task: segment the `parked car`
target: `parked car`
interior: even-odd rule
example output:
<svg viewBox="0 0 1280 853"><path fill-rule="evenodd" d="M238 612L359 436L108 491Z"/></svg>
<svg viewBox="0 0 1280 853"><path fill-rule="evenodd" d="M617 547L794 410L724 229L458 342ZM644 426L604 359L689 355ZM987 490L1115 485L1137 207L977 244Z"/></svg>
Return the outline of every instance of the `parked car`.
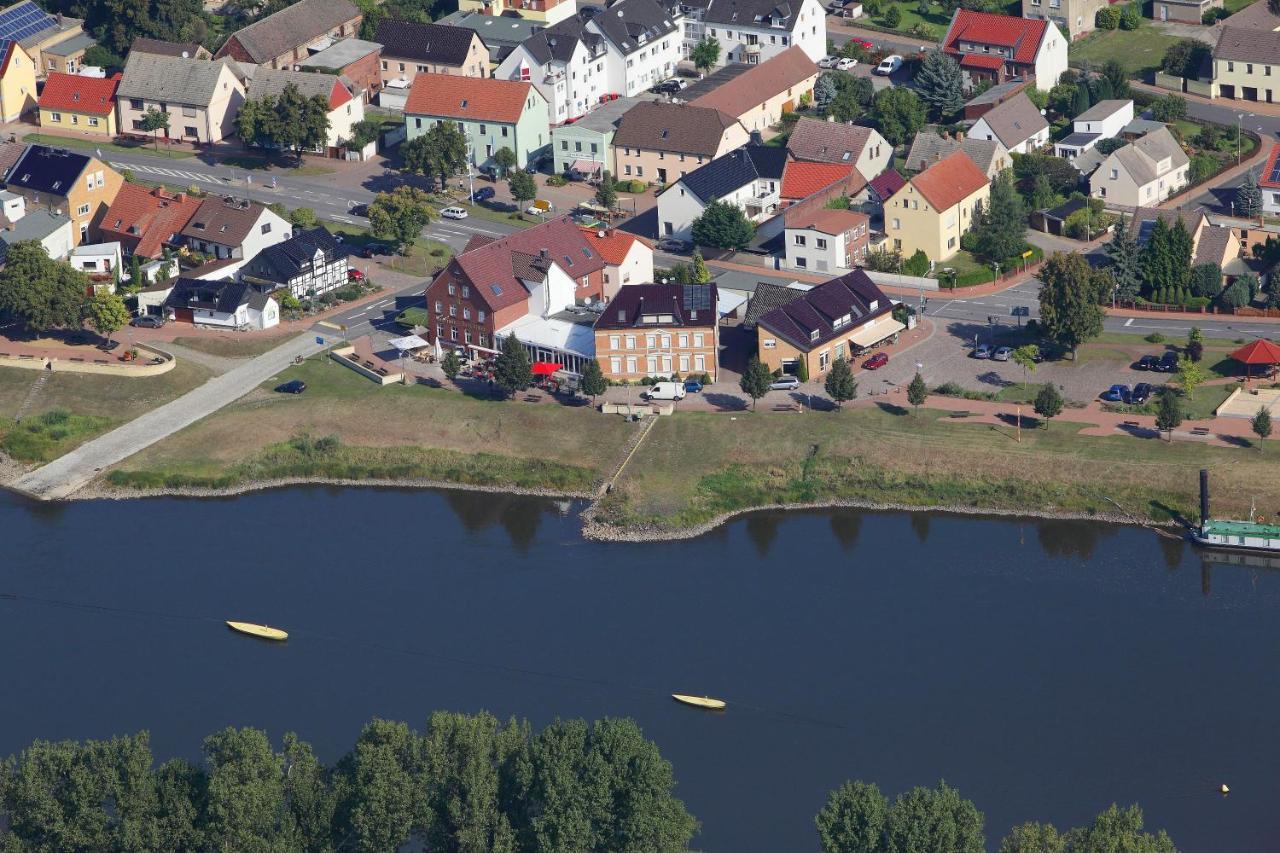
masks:
<svg viewBox="0 0 1280 853"><path fill-rule="evenodd" d="M368 204L361 203L363 204L356 204L349 209L349 214L353 216L364 217L368 217Z"/></svg>
<svg viewBox="0 0 1280 853"><path fill-rule="evenodd" d="M1143 356L1133 365L1133 369L1140 370L1156 371L1160 370L1160 357L1153 354L1148 354Z"/></svg>
<svg viewBox="0 0 1280 853"><path fill-rule="evenodd" d="M681 253L686 251L690 248L690 244L686 241L671 237L666 237L657 241L656 246L660 251L677 253Z"/></svg>
<svg viewBox="0 0 1280 853"><path fill-rule="evenodd" d="M166 321L163 317L155 315L145 315L134 317L130 322L131 326L143 328L160 328L164 326Z"/></svg>
<svg viewBox="0 0 1280 853"><path fill-rule="evenodd" d="M977 359L990 359L992 349L990 345L984 343L982 344L978 344L971 352L971 357Z"/></svg>
<svg viewBox="0 0 1280 853"><path fill-rule="evenodd" d="M847 57L839 60L836 66L837 70L849 70L853 68L858 64L857 58Z"/></svg>
<svg viewBox="0 0 1280 853"><path fill-rule="evenodd" d="M366 280L366 276L364 272L356 268L349 267L347 271L349 281L361 282Z"/></svg>
<svg viewBox="0 0 1280 853"><path fill-rule="evenodd" d="M382 243L372 242L365 245L360 252L361 257L372 258L378 255L385 255L390 254L391 248L387 245Z"/></svg>
<svg viewBox="0 0 1280 853"><path fill-rule="evenodd" d="M1008 361L1012 355L1013 349L1008 346L1000 346L993 351L991 355L992 360L1004 362Z"/></svg>
<svg viewBox="0 0 1280 853"><path fill-rule="evenodd" d="M874 69L874 73L883 76L888 76L900 70L904 61L902 56L894 54L887 57Z"/></svg>
<svg viewBox="0 0 1280 853"><path fill-rule="evenodd" d="M284 383L276 387L275 391L281 393L298 394L303 393L306 389L306 382L296 379Z"/></svg>
<svg viewBox="0 0 1280 853"><path fill-rule="evenodd" d="M875 370L885 366L889 363L889 356L884 352L875 354L862 362L862 369Z"/></svg>
<svg viewBox="0 0 1280 853"><path fill-rule="evenodd" d="M852 43L861 48L869 51L873 50L875 46L873 42L863 39L851 39L851 43Z"/></svg>
<svg viewBox="0 0 1280 853"><path fill-rule="evenodd" d="M495 195L495 190L491 187L482 187L474 192L471 197L471 201L474 203L480 203L492 199Z"/></svg>
<svg viewBox="0 0 1280 853"><path fill-rule="evenodd" d="M1154 390L1153 385L1143 382L1135 385L1130 395L1130 399L1133 404L1141 404L1146 402L1150 397Z"/></svg>
<svg viewBox="0 0 1280 853"><path fill-rule="evenodd" d="M832 55L824 55L817 63L818 67L825 69L835 68L839 61L840 57Z"/></svg>
<svg viewBox="0 0 1280 853"><path fill-rule="evenodd" d="M660 94L675 94L686 88L687 82L677 78L671 78L654 85L650 91Z"/></svg>
<svg viewBox="0 0 1280 853"><path fill-rule="evenodd" d="M664 381L653 384L647 391L642 393L642 397L649 400L668 400L677 401L684 398L686 392L684 386L679 382Z"/></svg>
<svg viewBox="0 0 1280 853"><path fill-rule="evenodd" d="M541 199L535 199L525 212L532 215L547 216L551 214L554 210L554 205L549 201Z"/></svg>
<svg viewBox="0 0 1280 853"><path fill-rule="evenodd" d="M784 376L770 383L769 390L794 390L800 387L800 382L798 378L793 376Z"/></svg>
<svg viewBox="0 0 1280 853"><path fill-rule="evenodd" d="M1168 351L1161 357L1159 365L1159 371L1169 373L1176 372L1178 368L1178 354L1173 351Z"/></svg>
<svg viewBox="0 0 1280 853"><path fill-rule="evenodd" d="M1114 402L1129 403L1131 399L1131 392L1128 386L1123 384L1114 384L1105 392L1101 396L1102 399L1109 402Z"/></svg>
<svg viewBox="0 0 1280 853"><path fill-rule="evenodd" d="M463 207L451 206L441 209L441 216L445 218L460 220L468 218L468 213Z"/></svg>
<svg viewBox="0 0 1280 853"><path fill-rule="evenodd" d="M692 379L684 381L684 388L687 393L700 393L704 387L701 381Z"/></svg>

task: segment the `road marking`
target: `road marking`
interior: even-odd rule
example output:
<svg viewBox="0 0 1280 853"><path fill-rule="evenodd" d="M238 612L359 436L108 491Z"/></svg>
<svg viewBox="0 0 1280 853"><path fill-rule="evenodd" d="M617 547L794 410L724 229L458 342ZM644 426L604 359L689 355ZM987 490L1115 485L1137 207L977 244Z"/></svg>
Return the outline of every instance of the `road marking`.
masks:
<svg viewBox="0 0 1280 853"><path fill-rule="evenodd" d="M334 214L330 218L341 222L354 224L355 220L352 219L346 216Z"/></svg>
<svg viewBox="0 0 1280 853"><path fill-rule="evenodd" d="M1125 322L1124 327L1128 327L1132 325L1134 321L1134 318L1130 318Z"/></svg>
<svg viewBox="0 0 1280 853"><path fill-rule="evenodd" d="M317 325L323 326L337 330L341 328L339 325L327 320L325 321L318 321Z"/></svg>

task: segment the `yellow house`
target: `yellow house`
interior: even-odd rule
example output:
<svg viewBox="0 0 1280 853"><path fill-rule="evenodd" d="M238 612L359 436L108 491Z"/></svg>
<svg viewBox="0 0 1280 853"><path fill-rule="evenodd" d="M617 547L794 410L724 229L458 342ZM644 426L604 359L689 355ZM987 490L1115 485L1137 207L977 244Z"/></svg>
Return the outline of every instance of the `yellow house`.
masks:
<svg viewBox="0 0 1280 853"><path fill-rule="evenodd" d="M121 175L105 164L89 155L39 144L30 144L9 172L6 189L23 197L28 215L40 208L71 218L73 246L97 240L97 228L123 183Z"/></svg>
<svg viewBox="0 0 1280 853"><path fill-rule="evenodd" d="M799 45L795 45L723 83L708 93L689 101L694 106L712 108L737 119L749 131L762 131L778 123L783 115L800 107L806 97L811 99L816 81L822 72Z"/></svg>
<svg viewBox="0 0 1280 853"><path fill-rule="evenodd" d="M989 197L990 181L984 172L962 151L955 151L912 178L884 203L884 223L890 247L901 252L903 258L909 258L918 250L923 250L931 261L938 262L951 257L959 250L961 235L972 229L976 216Z"/></svg>
<svg viewBox="0 0 1280 853"><path fill-rule="evenodd" d="M110 78L95 78L52 72L48 76L38 102L41 127L50 130L76 132L109 138L117 133L115 92L120 78L118 74Z"/></svg>
<svg viewBox="0 0 1280 853"><path fill-rule="evenodd" d="M29 54L16 42L10 41L0 62L0 120L7 123L15 120L36 106L37 89L36 84L36 64Z"/></svg>
<svg viewBox="0 0 1280 853"><path fill-rule="evenodd" d="M1256 2L1225 21L1212 54L1212 83L1211 96L1215 98L1272 103L1280 102L1280 15L1271 12L1266 2Z"/></svg>

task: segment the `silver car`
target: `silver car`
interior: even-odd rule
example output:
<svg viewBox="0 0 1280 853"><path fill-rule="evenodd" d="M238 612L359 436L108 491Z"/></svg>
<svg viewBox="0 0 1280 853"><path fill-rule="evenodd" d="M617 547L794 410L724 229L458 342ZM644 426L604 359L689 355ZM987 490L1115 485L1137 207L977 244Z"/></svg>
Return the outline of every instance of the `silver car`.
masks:
<svg viewBox="0 0 1280 853"><path fill-rule="evenodd" d="M784 376L770 383L769 390L793 390L799 388L801 383L795 376Z"/></svg>
<svg viewBox="0 0 1280 853"><path fill-rule="evenodd" d="M991 355L992 360L1004 362L1008 361L1013 351L1011 347L1005 346L999 346Z"/></svg>
<svg viewBox="0 0 1280 853"><path fill-rule="evenodd" d="M979 344L971 351L971 357L978 359L989 359L991 356L991 346L988 344L982 343L984 344Z"/></svg>

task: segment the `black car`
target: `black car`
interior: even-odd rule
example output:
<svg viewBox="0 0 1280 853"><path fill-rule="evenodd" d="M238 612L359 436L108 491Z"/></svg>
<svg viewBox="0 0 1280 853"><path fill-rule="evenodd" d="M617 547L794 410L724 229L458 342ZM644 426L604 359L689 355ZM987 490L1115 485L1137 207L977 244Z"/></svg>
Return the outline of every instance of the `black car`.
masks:
<svg viewBox="0 0 1280 853"><path fill-rule="evenodd" d="M650 91L659 94L675 94L684 89L679 80L669 79L653 86Z"/></svg>
<svg viewBox="0 0 1280 853"><path fill-rule="evenodd" d="M492 199L495 195L495 190L491 187L482 187L474 192L471 197L471 201L474 203L480 203Z"/></svg>
<svg viewBox="0 0 1280 853"><path fill-rule="evenodd" d="M280 393L299 394L305 392L307 385L301 380L296 379L284 383L276 387L275 391Z"/></svg>
<svg viewBox="0 0 1280 853"><path fill-rule="evenodd" d="M1151 384L1143 382L1144 383L1137 383L1132 390L1130 396L1130 402L1134 404L1141 404L1146 402L1150 397L1154 389Z"/></svg>
<svg viewBox="0 0 1280 853"><path fill-rule="evenodd" d="M353 216L364 217L368 217L368 204L362 204L353 205L349 210L349 214Z"/></svg>
<svg viewBox="0 0 1280 853"><path fill-rule="evenodd" d="M372 258L378 255L386 255L390 253L390 247L385 244L375 242L366 244L360 251L360 255L365 258Z"/></svg>
<svg viewBox="0 0 1280 853"><path fill-rule="evenodd" d="M1170 373L1178 371L1178 354L1173 351L1167 351L1160 359L1158 369L1162 372Z"/></svg>
<svg viewBox="0 0 1280 853"><path fill-rule="evenodd" d="M1139 370L1156 371L1160 370L1160 358L1153 354L1148 354L1142 356L1134 365L1134 369Z"/></svg>
<svg viewBox="0 0 1280 853"><path fill-rule="evenodd" d="M132 318L130 322L130 326L145 328L160 328L164 326L166 320L162 317L157 315L145 315Z"/></svg>

